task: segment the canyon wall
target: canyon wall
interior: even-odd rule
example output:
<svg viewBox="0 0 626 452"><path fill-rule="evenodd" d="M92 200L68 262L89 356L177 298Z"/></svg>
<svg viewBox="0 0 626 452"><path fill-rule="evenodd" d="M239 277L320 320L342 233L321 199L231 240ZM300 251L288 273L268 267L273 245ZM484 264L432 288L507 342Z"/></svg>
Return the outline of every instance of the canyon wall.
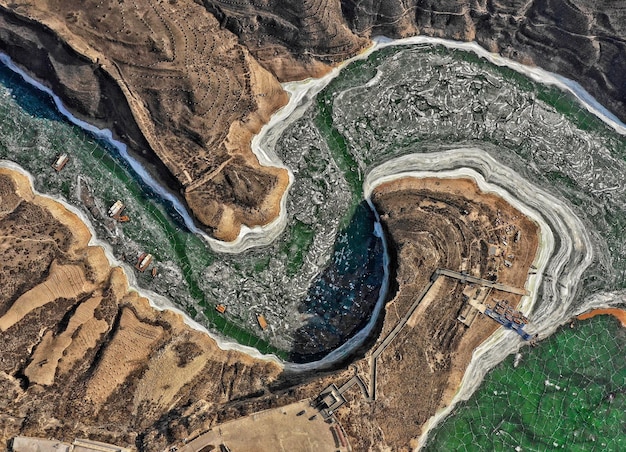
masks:
<svg viewBox="0 0 626 452"><path fill-rule="evenodd" d="M626 121L626 5L620 2L587 0L509 1L356 0L266 1L174 0L167 2L140 0L135 2L97 1L31 0L19 3L0 1L0 48L35 76L52 87L74 113L97 124L112 128L174 192L180 192L197 219L218 239L235 240L242 225L252 227L269 223L277 216L288 179L285 169L261 166L249 147L252 136L287 99L278 82L322 75L333 65L365 49L371 36L403 37L420 34L462 40L474 40L489 50L524 63L537 65L578 81L617 116Z"/></svg>
<svg viewBox="0 0 626 452"><path fill-rule="evenodd" d="M275 69L274 56L280 53L290 53L307 65L312 57L330 63L339 61L350 55L363 45L362 38L382 35L395 38L422 35L465 41L475 40L484 48L525 64L533 64L577 81L622 120L626 120L626 5L622 2L586 0L388 0L317 0L298 2L299 6L291 6L285 1L250 1L204 0L203 4L231 31L243 41L257 59L282 79L291 79L293 74Z"/></svg>

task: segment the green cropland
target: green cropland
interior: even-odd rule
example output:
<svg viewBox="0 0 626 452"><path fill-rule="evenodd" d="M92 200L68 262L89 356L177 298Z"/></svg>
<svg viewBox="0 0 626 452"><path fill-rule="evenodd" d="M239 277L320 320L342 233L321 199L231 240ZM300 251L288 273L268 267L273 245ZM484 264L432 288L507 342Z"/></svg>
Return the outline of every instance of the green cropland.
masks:
<svg viewBox="0 0 626 452"><path fill-rule="evenodd" d="M575 451L618 451L626 449L626 333L626 329L613 317L604 315L576 323L573 329L566 325L535 348L522 350L523 355L517 367L513 367L515 359L512 355L490 372L478 391L468 401L461 404L455 409L452 416L433 432L425 450L430 451L455 450L503 451L507 450L538 451L560 450Z"/></svg>

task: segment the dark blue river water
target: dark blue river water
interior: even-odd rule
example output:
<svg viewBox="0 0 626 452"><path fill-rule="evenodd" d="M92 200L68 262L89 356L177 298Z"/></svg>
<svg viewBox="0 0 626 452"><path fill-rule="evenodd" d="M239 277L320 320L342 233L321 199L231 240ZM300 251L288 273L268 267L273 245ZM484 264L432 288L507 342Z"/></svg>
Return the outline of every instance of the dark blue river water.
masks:
<svg viewBox="0 0 626 452"><path fill-rule="evenodd" d="M384 278L383 256L384 252L382 239L374 234L375 216L368 204L364 202L358 206L348 226L338 234L331 263L314 281L306 297L298 309L310 317L306 325L296 331L295 342L291 357L293 362L306 362L321 358L347 340L367 324L379 296L379 292Z"/></svg>

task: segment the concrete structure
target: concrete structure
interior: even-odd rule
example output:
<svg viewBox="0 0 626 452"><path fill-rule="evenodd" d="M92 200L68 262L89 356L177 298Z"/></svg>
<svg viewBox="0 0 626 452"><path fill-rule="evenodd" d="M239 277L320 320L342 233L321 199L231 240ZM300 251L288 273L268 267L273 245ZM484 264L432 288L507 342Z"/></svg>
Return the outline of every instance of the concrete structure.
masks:
<svg viewBox="0 0 626 452"><path fill-rule="evenodd" d="M212 426L212 428L196 437L188 440L178 448L178 452L192 452L207 451L220 452L227 450L234 452L247 452L251 451L260 452L318 452L322 451L345 452L350 452L351 448L344 431L336 420L326 420L315 410L310 409L312 403L308 398L296 403L255 413L235 420ZM333 396L327 400L334 398L339 390L335 386Z"/></svg>
<svg viewBox="0 0 626 452"><path fill-rule="evenodd" d="M85 439L75 439L70 452L130 452L130 449L96 441Z"/></svg>
<svg viewBox="0 0 626 452"><path fill-rule="evenodd" d="M13 439L10 446L10 450L17 452L70 452L72 446L69 444L63 443L59 441L36 438L18 436Z"/></svg>
<svg viewBox="0 0 626 452"><path fill-rule="evenodd" d="M467 274L444 269L437 269L433 274L438 276L441 275L457 279L463 283L470 283L477 284L505 292L507 292L523 296L529 295L528 290L517 288L499 283L490 281Z"/></svg>
<svg viewBox="0 0 626 452"><path fill-rule="evenodd" d="M315 407L322 415L325 420L331 418L334 411L347 402L342 393L335 384L331 384L321 392L319 396L310 404Z"/></svg>

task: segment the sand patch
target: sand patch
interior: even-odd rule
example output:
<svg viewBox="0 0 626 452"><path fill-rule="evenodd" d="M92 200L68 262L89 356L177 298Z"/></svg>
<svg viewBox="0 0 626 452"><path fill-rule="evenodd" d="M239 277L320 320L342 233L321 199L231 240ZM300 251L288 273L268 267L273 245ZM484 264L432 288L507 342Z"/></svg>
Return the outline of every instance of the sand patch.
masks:
<svg viewBox="0 0 626 452"><path fill-rule="evenodd" d="M46 332L41 342L33 352L31 362L24 372L31 382L46 385L52 385L59 368L59 374L67 373L74 363L84 356L85 352L96 345L100 337L108 328L108 323L103 320L98 320L93 317L95 310L102 300L102 296L94 296L79 305L68 323L67 328L59 335L55 337L51 331Z"/></svg>
<svg viewBox="0 0 626 452"><path fill-rule="evenodd" d="M606 309L598 309L582 314L577 317L578 320L586 320L594 317L597 315L611 315L618 319L623 327L626 327L626 310L614 308L610 308Z"/></svg>

